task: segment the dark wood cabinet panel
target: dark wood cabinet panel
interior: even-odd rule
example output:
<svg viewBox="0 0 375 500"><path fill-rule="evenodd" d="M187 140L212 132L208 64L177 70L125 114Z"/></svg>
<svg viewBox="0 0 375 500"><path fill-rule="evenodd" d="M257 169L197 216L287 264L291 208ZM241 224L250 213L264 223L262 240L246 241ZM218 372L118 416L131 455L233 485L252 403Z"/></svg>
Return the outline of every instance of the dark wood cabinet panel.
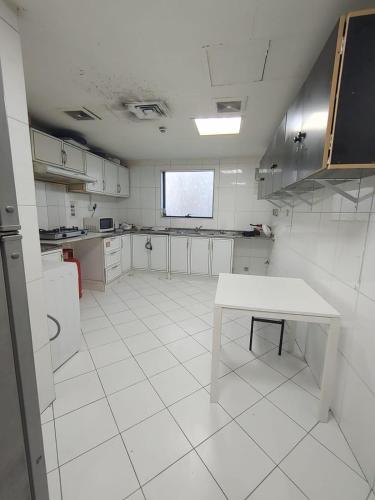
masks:
<svg viewBox="0 0 375 500"><path fill-rule="evenodd" d="M345 48L338 99L331 163L335 165L371 165L375 163L375 135L374 130L375 108L375 11L371 14L365 15L349 15L347 29Z"/></svg>

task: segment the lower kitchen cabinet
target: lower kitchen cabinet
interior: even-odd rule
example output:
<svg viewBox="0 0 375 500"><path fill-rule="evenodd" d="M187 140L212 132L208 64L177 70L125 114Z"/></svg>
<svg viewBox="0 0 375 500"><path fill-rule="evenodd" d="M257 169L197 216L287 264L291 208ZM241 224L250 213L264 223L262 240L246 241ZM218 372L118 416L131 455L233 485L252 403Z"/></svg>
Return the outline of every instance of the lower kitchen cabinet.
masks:
<svg viewBox="0 0 375 500"><path fill-rule="evenodd" d="M153 235L149 237L149 269L155 271L168 271L168 236L162 235Z"/></svg>
<svg viewBox="0 0 375 500"><path fill-rule="evenodd" d="M170 236L170 273L188 273L188 256L189 242L189 238L185 236Z"/></svg>
<svg viewBox="0 0 375 500"><path fill-rule="evenodd" d="M211 275L216 276L220 273L232 273L233 255L233 248L234 240L225 238L226 239L213 238L211 241Z"/></svg>
<svg viewBox="0 0 375 500"><path fill-rule="evenodd" d="M126 273L130 271L131 269L132 249L131 240L131 236L132 235L128 234L127 235L123 235L121 238L121 267L122 273Z"/></svg>
<svg viewBox="0 0 375 500"><path fill-rule="evenodd" d="M190 273L192 274L209 275L209 258L210 242L210 238L200 237L191 237L190 240Z"/></svg>
<svg viewBox="0 0 375 500"><path fill-rule="evenodd" d="M148 251L146 245L149 239L149 236L144 234L132 234L132 265L134 269L148 269L149 265L149 260Z"/></svg>

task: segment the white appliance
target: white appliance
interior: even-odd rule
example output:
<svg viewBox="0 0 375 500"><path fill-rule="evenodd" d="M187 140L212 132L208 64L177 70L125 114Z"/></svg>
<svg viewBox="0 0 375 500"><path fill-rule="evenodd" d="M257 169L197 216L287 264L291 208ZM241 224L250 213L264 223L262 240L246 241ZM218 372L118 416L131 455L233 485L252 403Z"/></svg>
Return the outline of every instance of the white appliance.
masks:
<svg viewBox="0 0 375 500"><path fill-rule="evenodd" d="M91 232L109 232L114 231L115 227L114 226L114 218L109 217L92 216L94 217L83 217L83 224L84 228Z"/></svg>
<svg viewBox="0 0 375 500"><path fill-rule="evenodd" d="M80 314L77 267L75 263L43 261L43 271L45 295L47 310L52 363L52 367L54 371L67 361L69 358L79 351L81 339L80 338Z"/></svg>
<svg viewBox="0 0 375 500"><path fill-rule="evenodd" d="M33 162L34 175L35 179L48 181L58 183L67 184L88 183L92 183L96 182L96 179L85 174L81 172L77 172L63 168L47 164L37 162Z"/></svg>

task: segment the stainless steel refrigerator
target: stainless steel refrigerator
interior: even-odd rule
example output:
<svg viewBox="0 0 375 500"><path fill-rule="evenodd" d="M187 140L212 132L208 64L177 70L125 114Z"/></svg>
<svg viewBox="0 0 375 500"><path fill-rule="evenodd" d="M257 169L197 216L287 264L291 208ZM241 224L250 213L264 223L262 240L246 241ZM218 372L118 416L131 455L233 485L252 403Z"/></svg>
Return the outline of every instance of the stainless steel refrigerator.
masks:
<svg viewBox="0 0 375 500"><path fill-rule="evenodd" d="M0 500L48 500L48 491L36 381L25 277L20 230L14 181L9 135L4 99L4 93L0 66Z"/></svg>

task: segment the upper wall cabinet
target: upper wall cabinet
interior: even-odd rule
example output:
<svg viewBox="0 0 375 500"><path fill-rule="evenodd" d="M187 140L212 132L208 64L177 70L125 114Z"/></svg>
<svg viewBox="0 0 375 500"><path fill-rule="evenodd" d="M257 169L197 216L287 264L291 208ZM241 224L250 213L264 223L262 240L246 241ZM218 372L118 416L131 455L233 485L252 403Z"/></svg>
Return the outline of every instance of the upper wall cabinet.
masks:
<svg viewBox="0 0 375 500"><path fill-rule="evenodd" d="M63 145L63 156L64 168L71 170L75 170L81 172L85 172L85 152L81 149L64 142Z"/></svg>
<svg viewBox="0 0 375 500"><path fill-rule="evenodd" d="M297 96L287 111L281 124L276 131L260 163L260 179L258 193L258 198L270 198L286 190L305 189L308 183L322 179L341 179L356 178L375 174L375 142L373 138L373 118L375 111L375 100L372 95L375 84L375 8L364 11L354 12L342 17L334 29Z"/></svg>
<svg viewBox="0 0 375 500"><path fill-rule="evenodd" d="M46 134L36 130L31 129L31 139L33 159L37 161L63 167L63 142L59 139Z"/></svg>

